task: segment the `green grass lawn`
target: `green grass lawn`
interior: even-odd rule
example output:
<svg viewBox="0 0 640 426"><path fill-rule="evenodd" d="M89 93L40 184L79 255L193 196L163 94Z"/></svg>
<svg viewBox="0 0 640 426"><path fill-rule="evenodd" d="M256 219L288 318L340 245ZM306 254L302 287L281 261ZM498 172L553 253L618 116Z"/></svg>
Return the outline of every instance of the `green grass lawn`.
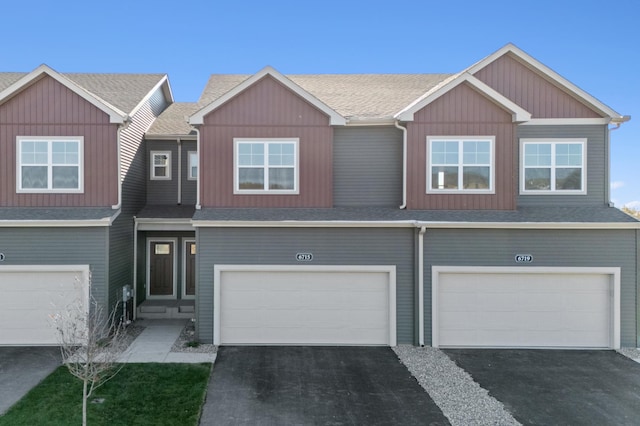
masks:
<svg viewBox="0 0 640 426"><path fill-rule="evenodd" d="M108 382L96 390L89 399L87 421L89 425L197 425L212 364L151 364L126 364L120 372ZM0 425L80 425L82 416L82 381L70 375L66 367L61 366L30 392L4 415L0 417ZM91 403L98 398L105 400L100 403Z"/></svg>

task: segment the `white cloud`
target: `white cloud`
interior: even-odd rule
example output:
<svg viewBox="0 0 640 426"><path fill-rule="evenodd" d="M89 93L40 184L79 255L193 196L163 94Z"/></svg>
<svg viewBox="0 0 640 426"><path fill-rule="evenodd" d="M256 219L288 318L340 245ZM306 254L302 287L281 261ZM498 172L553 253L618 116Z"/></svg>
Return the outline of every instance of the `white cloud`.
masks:
<svg viewBox="0 0 640 426"><path fill-rule="evenodd" d="M611 189L614 190L620 188L624 186L624 182L622 181L615 181L611 183Z"/></svg>
<svg viewBox="0 0 640 426"><path fill-rule="evenodd" d="M632 202L625 203L624 207L630 208L636 210L640 210L640 201L630 201Z"/></svg>

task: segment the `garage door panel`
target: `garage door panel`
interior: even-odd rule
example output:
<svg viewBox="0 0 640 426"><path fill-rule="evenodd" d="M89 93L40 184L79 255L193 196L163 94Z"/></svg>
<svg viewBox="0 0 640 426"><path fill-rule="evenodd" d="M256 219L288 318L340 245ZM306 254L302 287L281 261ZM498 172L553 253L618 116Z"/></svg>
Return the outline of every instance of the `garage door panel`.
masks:
<svg viewBox="0 0 640 426"><path fill-rule="evenodd" d="M220 344L390 344L389 296L390 276L389 272L314 271L305 269L300 271L257 270L247 271L222 271L219 276L219 328Z"/></svg>
<svg viewBox="0 0 640 426"><path fill-rule="evenodd" d="M593 273L510 273L506 271L498 273L485 273L469 274L453 272L441 272L438 278L437 307L438 346L519 347L610 347L612 340L612 280L610 275Z"/></svg>
<svg viewBox="0 0 640 426"><path fill-rule="evenodd" d="M89 266L51 266L35 265L11 266L0 266L0 330L0 345L59 345L58 333L53 322L52 317L58 314L69 317L69 322L77 319L66 313L71 309L77 309L79 303L85 310L88 304L87 283L82 282L88 274Z"/></svg>

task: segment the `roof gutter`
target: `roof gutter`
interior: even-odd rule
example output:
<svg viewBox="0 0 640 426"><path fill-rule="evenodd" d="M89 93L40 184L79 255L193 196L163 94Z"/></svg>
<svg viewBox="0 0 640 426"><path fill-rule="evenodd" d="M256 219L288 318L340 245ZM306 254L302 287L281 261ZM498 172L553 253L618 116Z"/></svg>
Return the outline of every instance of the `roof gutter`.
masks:
<svg viewBox="0 0 640 426"><path fill-rule="evenodd" d="M402 170L403 168L402 189L402 205L399 206L399 209L405 209L407 205L407 128L400 125L398 120L394 120L394 126L402 131L403 135L403 163Z"/></svg>

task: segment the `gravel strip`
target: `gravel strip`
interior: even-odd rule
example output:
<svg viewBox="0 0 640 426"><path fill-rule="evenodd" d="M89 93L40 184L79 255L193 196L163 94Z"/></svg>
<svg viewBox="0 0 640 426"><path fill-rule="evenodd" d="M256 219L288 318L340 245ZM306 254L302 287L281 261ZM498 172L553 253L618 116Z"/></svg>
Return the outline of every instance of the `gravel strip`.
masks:
<svg viewBox="0 0 640 426"><path fill-rule="evenodd" d="M171 352L201 353L217 353L217 346L210 344L206 344L198 343L195 338L195 326L193 322L189 322L182 331L171 348Z"/></svg>
<svg viewBox="0 0 640 426"><path fill-rule="evenodd" d="M622 348L618 350L617 351L617 352L635 361L640 362L640 348Z"/></svg>
<svg viewBox="0 0 640 426"><path fill-rule="evenodd" d="M489 395L487 390L480 387L469 374L458 366L440 350L430 347L418 347L401 345L393 348L399 358L430 396L454 426L485 425L520 425L504 407L501 403Z"/></svg>

